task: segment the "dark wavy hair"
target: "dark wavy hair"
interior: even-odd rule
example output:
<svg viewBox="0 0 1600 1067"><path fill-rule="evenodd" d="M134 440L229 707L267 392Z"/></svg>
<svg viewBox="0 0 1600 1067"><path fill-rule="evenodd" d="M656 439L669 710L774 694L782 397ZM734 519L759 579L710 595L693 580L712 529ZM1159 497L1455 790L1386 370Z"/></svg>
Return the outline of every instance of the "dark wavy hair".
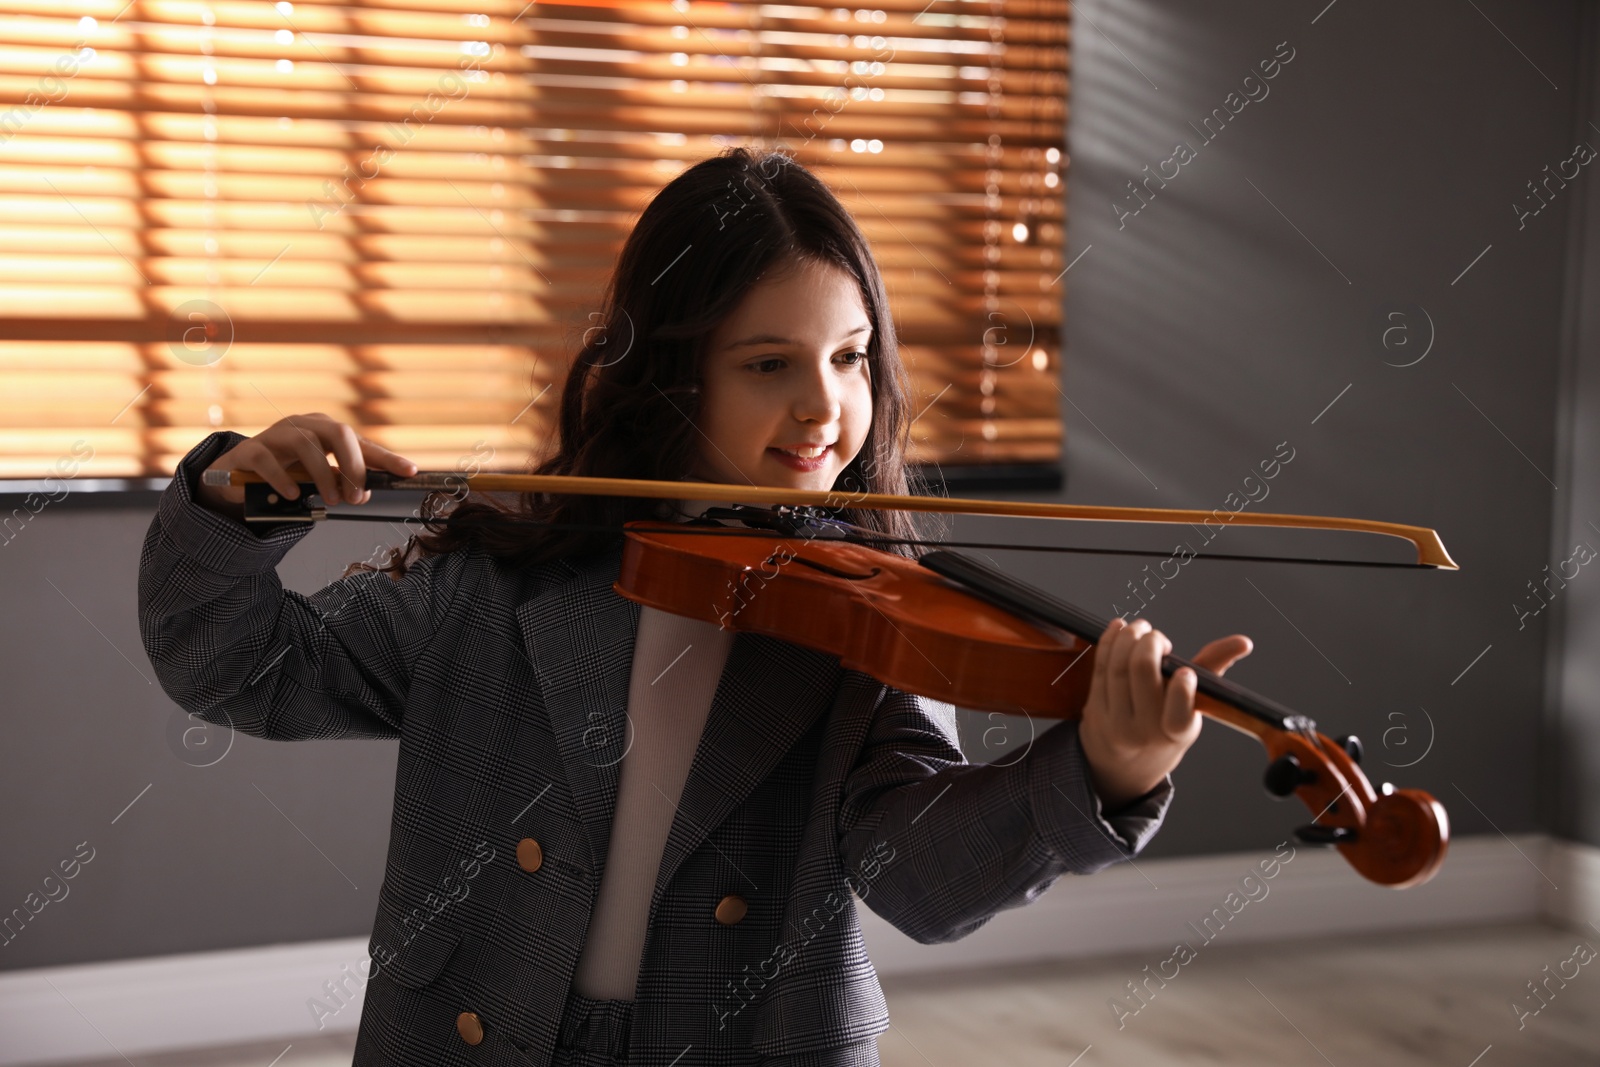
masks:
<svg viewBox="0 0 1600 1067"><path fill-rule="evenodd" d="M861 451L841 473L833 488L845 492L925 493L928 486L904 464L911 419L909 391L881 275L863 235L845 208L818 178L787 154L736 147L694 165L662 188L647 206L623 246L594 327L586 331L563 388L554 451L529 463L530 473L684 481L696 456L704 349L710 335L759 279L804 259L834 265L855 279L873 330L868 349L872 405L872 422ZM412 534L380 567L358 562L345 571L381 570L398 579L415 559L473 545L515 567L596 550L630 520L664 517L661 500L523 492L506 501L483 493L430 492L418 512L426 531ZM843 508L834 516L891 538L916 538L920 533L910 513ZM603 529L561 529L562 522ZM913 557L919 550L908 546L893 549Z"/></svg>

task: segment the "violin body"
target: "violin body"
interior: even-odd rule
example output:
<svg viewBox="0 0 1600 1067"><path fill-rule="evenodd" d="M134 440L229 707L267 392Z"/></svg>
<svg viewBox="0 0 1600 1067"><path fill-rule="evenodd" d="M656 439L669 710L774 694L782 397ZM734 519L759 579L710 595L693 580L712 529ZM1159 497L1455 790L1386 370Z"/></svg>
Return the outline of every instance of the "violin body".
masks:
<svg viewBox="0 0 1600 1067"><path fill-rule="evenodd" d="M731 629L765 634L839 657L841 664L899 689L974 710L1061 719L1080 719L1093 677L1094 641L997 605L913 559L854 543L799 536L715 537L689 531L679 523L628 522L616 592L639 603ZM1178 657L1167 657L1200 675L1197 710L1261 741L1270 758L1266 788L1280 798L1296 794L1314 814L1313 824L1295 831L1303 842L1336 846L1363 877L1399 889L1428 881L1444 861L1449 823L1442 805L1421 789L1375 789L1358 767L1359 742L1341 743L1316 732L1309 720L1289 713L1272 725L1274 704Z"/></svg>
<svg viewBox="0 0 1600 1067"><path fill-rule="evenodd" d="M1094 645L1061 630L1052 631L979 599L905 557L856 544L791 538L713 537L684 534L680 524L629 523L616 590L620 595L666 612L693 617L729 629L761 633L839 657L842 665L902 690L975 710L1060 719L1079 717L1093 676Z"/></svg>

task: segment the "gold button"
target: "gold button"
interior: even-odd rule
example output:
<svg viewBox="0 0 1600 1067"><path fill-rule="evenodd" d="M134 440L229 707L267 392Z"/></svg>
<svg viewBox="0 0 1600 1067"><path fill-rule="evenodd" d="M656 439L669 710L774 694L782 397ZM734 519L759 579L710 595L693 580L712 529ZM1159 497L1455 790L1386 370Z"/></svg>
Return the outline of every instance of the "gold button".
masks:
<svg viewBox="0 0 1600 1067"><path fill-rule="evenodd" d="M519 866L524 870L531 873L537 871L542 864L542 850L537 841L531 838L524 838L519 842L516 852Z"/></svg>
<svg viewBox="0 0 1600 1067"><path fill-rule="evenodd" d="M456 1024L458 1032L464 1041L470 1045L478 1045L483 1039L483 1029L480 1021L476 1014L471 1012L462 1012L457 1017Z"/></svg>
<svg viewBox="0 0 1600 1067"><path fill-rule="evenodd" d="M738 923L746 915L748 908L746 901L737 895L728 895L723 898L716 907L715 916L718 921L725 925L732 925Z"/></svg>

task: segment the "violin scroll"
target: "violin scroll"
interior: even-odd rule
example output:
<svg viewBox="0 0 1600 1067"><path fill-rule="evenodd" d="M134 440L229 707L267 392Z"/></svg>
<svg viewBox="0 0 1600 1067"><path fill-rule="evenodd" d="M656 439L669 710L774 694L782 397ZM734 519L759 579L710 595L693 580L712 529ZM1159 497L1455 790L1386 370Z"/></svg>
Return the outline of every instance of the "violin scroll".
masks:
<svg viewBox="0 0 1600 1067"><path fill-rule="evenodd" d="M1360 747L1341 743L1313 731L1262 736L1271 760L1267 774L1269 791L1280 796L1297 795L1313 813L1313 822L1295 832L1304 843L1336 846L1352 866L1369 881L1398 889L1421 884L1429 880L1442 864L1449 843L1448 818L1442 805L1426 792L1414 789L1395 789L1386 782L1381 793L1375 790L1351 757Z"/></svg>

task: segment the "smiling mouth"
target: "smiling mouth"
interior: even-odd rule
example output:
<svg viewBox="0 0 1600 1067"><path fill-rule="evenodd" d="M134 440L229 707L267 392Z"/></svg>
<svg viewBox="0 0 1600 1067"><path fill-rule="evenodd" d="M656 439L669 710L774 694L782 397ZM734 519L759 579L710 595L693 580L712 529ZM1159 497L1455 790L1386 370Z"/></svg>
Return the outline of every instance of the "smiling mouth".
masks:
<svg viewBox="0 0 1600 1067"><path fill-rule="evenodd" d="M822 470L829 464L833 445L804 445L791 448L769 447L767 451L774 461L797 472L810 473Z"/></svg>

